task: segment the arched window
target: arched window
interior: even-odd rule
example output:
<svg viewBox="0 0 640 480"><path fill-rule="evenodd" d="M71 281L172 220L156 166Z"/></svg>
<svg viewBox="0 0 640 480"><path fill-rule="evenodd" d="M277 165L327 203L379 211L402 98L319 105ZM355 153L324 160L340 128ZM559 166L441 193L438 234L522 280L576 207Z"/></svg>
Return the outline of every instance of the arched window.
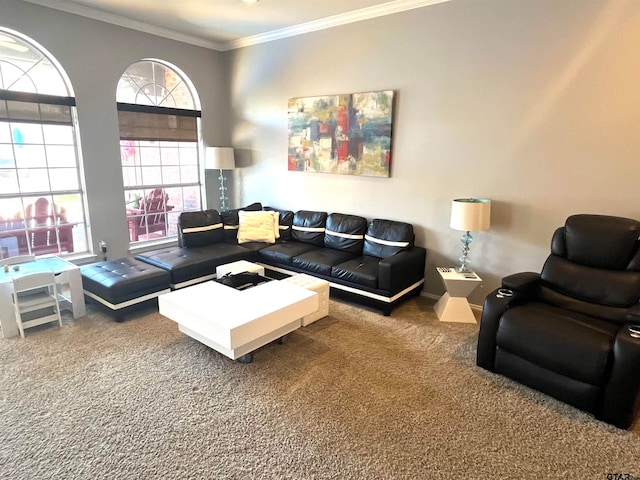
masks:
<svg viewBox="0 0 640 480"><path fill-rule="evenodd" d="M83 183L81 175L77 136L75 101L70 83L62 68L45 49L16 32L0 28L0 258L23 254L67 254L87 251L87 227Z"/></svg>
<svg viewBox="0 0 640 480"><path fill-rule="evenodd" d="M130 239L131 243L177 236L177 220L180 213L186 210L199 210L202 204L202 189L199 164L199 123L200 113L195 91L186 78L177 68L160 61L147 59L131 65L122 76L118 84L116 96L119 119L121 156L125 200Z"/></svg>

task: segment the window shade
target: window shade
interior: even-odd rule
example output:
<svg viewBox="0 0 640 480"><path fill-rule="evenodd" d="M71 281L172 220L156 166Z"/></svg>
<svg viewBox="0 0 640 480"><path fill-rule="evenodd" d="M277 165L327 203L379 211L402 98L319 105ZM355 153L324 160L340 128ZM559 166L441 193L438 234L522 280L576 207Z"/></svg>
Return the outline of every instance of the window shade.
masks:
<svg viewBox="0 0 640 480"><path fill-rule="evenodd" d="M71 125L72 121L71 108L75 103L70 101L67 97L59 97L59 101L51 104L46 97L33 94L31 100L17 100L1 98L5 95L0 95L0 121L25 122Z"/></svg>
<svg viewBox="0 0 640 480"><path fill-rule="evenodd" d="M201 112L197 110L191 110L125 103L119 102L117 104L121 140L177 141L198 141L197 118L201 116Z"/></svg>
<svg viewBox="0 0 640 480"><path fill-rule="evenodd" d="M142 112L118 111L120 134L120 140L176 141L197 141L197 118L175 115L157 114Z"/></svg>

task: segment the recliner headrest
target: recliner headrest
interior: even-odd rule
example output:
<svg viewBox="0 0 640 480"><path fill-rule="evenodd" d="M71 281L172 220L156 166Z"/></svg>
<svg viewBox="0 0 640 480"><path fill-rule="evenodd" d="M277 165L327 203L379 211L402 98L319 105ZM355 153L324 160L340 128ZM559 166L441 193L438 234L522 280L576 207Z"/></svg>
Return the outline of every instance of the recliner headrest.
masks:
<svg viewBox="0 0 640 480"><path fill-rule="evenodd" d="M552 244L552 253L563 256L566 254L567 259L573 262L591 267L618 270L632 269L637 271L640 264L639 238L640 234L640 222L626 218L602 215L579 214L568 217L564 227L564 249L557 243L555 234Z"/></svg>

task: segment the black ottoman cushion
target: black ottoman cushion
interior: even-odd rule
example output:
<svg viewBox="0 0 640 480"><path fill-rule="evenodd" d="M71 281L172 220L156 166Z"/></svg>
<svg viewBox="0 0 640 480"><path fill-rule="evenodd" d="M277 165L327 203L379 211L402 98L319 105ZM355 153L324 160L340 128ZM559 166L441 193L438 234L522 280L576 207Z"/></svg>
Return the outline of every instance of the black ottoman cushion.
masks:
<svg viewBox="0 0 640 480"><path fill-rule="evenodd" d="M257 253L240 245L234 245L222 242L195 248L169 247L137 255L135 259L160 268L170 273L170 283L172 288L180 288L192 283L197 283L204 280L215 278L216 268L221 265L241 260L253 261L257 258Z"/></svg>
<svg viewBox="0 0 640 480"><path fill-rule="evenodd" d="M81 272L84 291L90 293L93 298L98 297L111 304L111 308L118 308L118 304L131 301L154 293L169 290L170 280L169 272L133 258L122 258L115 260L99 262L81 267Z"/></svg>

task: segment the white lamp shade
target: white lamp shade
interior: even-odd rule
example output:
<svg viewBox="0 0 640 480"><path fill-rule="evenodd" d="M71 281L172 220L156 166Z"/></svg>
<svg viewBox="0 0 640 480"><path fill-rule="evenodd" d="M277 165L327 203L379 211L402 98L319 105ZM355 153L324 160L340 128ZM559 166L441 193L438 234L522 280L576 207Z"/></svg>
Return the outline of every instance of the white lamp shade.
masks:
<svg viewBox="0 0 640 480"><path fill-rule="evenodd" d="M230 147L207 147L205 153L205 169L209 170L210 169L231 170L235 168L234 150Z"/></svg>
<svg viewBox="0 0 640 480"><path fill-rule="evenodd" d="M450 226L452 229L464 231L479 231L488 230L490 227L491 201L487 199L464 198L452 200Z"/></svg>

